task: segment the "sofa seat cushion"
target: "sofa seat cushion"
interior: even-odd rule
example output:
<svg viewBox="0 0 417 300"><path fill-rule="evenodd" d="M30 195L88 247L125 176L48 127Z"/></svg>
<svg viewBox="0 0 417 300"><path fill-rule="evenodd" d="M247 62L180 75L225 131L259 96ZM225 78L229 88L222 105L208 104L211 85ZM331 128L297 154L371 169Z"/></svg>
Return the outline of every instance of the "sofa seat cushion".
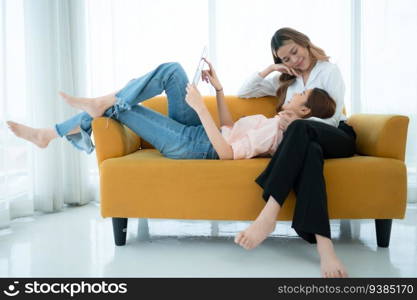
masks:
<svg viewBox="0 0 417 300"><path fill-rule="evenodd" d="M246 160L178 160L165 158L156 149L144 149L122 157L106 159L100 165L101 212L103 217L162 218L185 219L197 219L220 220L254 220L266 202L262 199L262 189L253 181L263 171L269 162L269 158L258 158ZM324 160L324 174L327 188L329 217L338 219L347 218L403 218L405 213L406 183L406 169L403 162L394 159L365 156L353 156L355 157ZM281 220L292 220L295 199L292 191L277 218Z"/></svg>

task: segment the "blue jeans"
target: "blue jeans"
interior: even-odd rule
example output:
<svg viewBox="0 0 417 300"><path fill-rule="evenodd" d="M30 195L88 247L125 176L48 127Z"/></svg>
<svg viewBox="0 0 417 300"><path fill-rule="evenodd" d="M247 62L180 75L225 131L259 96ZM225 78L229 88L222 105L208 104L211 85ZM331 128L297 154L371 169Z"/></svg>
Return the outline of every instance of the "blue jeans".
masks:
<svg viewBox="0 0 417 300"><path fill-rule="evenodd" d="M129 81L126 86L116 94L116 104L105 111L104 116L110 117L117 120L131 129L138 135L150 143L166 157L177 159L219 159L218 155L213 147L197 114L185 101L188 79L181 65L177 63L166 63L160 65L154 70L139 78ZM62 123L54 125L59 136L65 137L78 149L91 153L95 149L90 137L92 130L91 126L92 118L87 113L83 112ZM168 116L163 115L158 112L137 104L162 93L164 90L167 95L168 101ZM76 134L67 135L70 131L79 126L81 131Z"/></svg>

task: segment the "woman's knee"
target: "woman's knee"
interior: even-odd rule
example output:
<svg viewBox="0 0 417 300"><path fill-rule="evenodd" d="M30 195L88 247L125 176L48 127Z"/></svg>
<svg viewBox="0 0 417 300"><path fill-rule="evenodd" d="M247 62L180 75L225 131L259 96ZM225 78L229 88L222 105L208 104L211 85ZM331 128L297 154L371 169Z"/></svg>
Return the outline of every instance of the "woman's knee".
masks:
<svg viewBox="0 0 417 300"><path fill-rule="evenodd" d="M313 139L317 137L317 133L315 129L311 124L312 121L307 120L303 119L297 119L292 122L288 127L284 134L284 136L288 136L288 138L293 139L300 139L304 140L307 139Z"/></svg>
<svg viewBox="0 0 417 300"><path fill-rule="evenodd" d="M187 77L187 76L184 69L183 68L180 63L176 62L167 62L169 63L164 63L159 66L157 70L162 73L165 75L163 76L167 76L169 77L174 76L177 78L184 78L186 81Z"/></svg>
<svg viewBox="0 0 417 300"><path fill-rule="evenodd" d="M168 62L166 63L160 64L158 68L163 69L164 69L175 72L175 71L179 71L184 72L184 70L181 64L177 62Z"/></svg>
<svg viewBox="0 0 417 300"><path fill-rule="evenodd" d="M296 120L295 120L288 126L287 131L300 130L300 129L302 130L308 127L308 121L304 119L298 119Z"/></svg>

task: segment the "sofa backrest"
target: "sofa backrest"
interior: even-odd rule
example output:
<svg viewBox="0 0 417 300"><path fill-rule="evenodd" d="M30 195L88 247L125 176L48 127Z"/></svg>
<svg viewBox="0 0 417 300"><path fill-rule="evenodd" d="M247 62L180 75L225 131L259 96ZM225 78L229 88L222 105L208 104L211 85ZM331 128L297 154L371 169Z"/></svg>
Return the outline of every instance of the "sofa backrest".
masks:
<svg viewBox="0 0 417 300"><path fill-rule="evenodd" d="M276 113L275 109L278 100L274 97L253 98L245 99L239 98L235 96L225 96L225 100L232 115L233 120L235 121L242 117L257 114L262 114L269 118L274 116ZM167 101L166 96L158 96L143 102L142 104L147 107L166 115L167 115ZM216 96L205 96L204 99L207 106L217 125L219 125L219 120L217 112ZM141 148L153 148L152 145L142 139Z"/></svg>

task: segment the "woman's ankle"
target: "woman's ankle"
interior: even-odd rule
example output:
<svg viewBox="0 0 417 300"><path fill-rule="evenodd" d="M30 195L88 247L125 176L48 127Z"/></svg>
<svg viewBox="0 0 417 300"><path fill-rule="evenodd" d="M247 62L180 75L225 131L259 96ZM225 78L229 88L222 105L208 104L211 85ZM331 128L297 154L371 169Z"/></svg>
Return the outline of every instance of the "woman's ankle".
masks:
<svg viewBox="0 0 417 300"><path fill-rule="evenodd" d="M316 234L317 246L317 250L320 256L322 257L323 255L327 256L332 255L336 256L334 248L333 243L329 238Z"/></svg>
<svg viewBox="0 0 417 300"><path fill-rule="evenodd" d="M278 213L279 213L281 207L275 199L271 196L270 196L265 206L261 212L259 216L263 216L267 218L276 218Z"/></svg>
<svg viewBox="0 0 417 300"><path fill-rule="evenodd" d="M54 128L43 128L45 129L40 129L39 134L40 132L40 138L49 143L51 141L59 136Z"/></svg>
<svg viewBox="0 0 417 300"><path fill-rule="evenodd" d="M102 104L108 108L114 105L115 104L117 99L116 100L115 94L111 94L109 95L103 96L95 99L97 99Z"/></svg>

